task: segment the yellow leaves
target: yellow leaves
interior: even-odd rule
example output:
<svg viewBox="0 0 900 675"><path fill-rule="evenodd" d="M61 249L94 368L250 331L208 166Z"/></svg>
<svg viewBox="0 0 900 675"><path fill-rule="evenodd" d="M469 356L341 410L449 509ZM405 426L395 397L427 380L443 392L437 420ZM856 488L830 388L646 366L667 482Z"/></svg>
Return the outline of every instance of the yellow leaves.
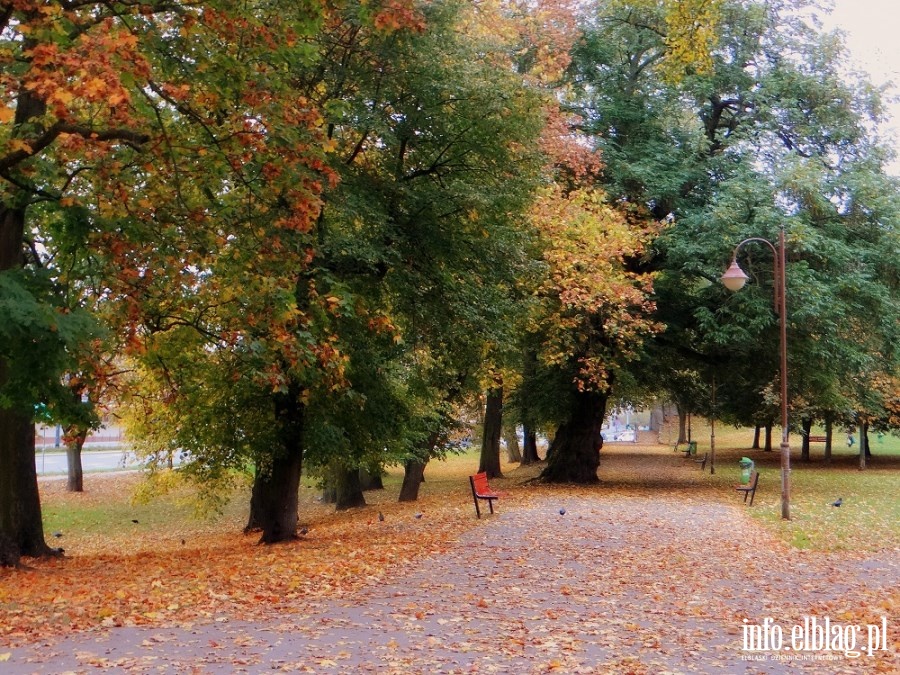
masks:
<svg viewBox="0 0 900 675"><path fill-rule="evenodd" d="M84 83L82 90L83 95L90 100L96 100L104 95L107 90L107 85L105 81L99 77L93 77Z"/></svg>
<svg viewBox="0 0 900 675"><path fill-rule="evenodd" d="M74 99L74 95L68 90L61 88L56 88L50 95L47 100L49 104L59 104L65 106L70 104Z"/></svg>
<svg viewBox="0 0 900 675"><path fill-rule="evenodd" d="M693 70L699 73L705 73L712 69L712 52L718 42L718 24L720 19L722 0L668 0L666 4L666 22L667 32L665 40L668 51L663 67L668 78L675 82L680 81L686 72Z"/></svg>
<svg viewBox="0 0 900 675"><path fill-rule="evenodd" d="M30 144L23 140L19 139L11 139L8 144L11 151L16 152L24 152L29 155L32 154L33 150Z"/></svg>

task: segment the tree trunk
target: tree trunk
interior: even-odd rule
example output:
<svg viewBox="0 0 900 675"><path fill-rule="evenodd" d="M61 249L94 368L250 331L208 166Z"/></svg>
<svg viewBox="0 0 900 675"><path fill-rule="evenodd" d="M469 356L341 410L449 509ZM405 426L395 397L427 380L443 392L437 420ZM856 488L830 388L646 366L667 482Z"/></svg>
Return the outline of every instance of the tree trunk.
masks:
<svg viewBox="0 0 900 675"><path fill-rule="evenodd" d="M363 491L380 490L384 490L383 477L381 467L376 464L368 468L363 467L359 469L359 480Z"/></svg>
<svg viewBox="0 0 900 675"><path fill-rule="evenodd" d="M502 427L503 385L488 390L484 420L484 428L479 468L478 471L487 473L488 478L502 477L500 461L500 439Z"/></svg>
<svg viewBox="0 0 900 675"><path fill-rule="evenodd" d="M322 504L337 504L337 489L336 485L330 484L332 485L326 484L323 488L321 499Z"/></svg>
<svg viewBox="0 0 900 675"><path fill-rule="evenodd" d="M438 441L440 435L434 431L422 444L417 450L416 457L408 460L404 466L404 476L398 501L403 502L417 501L420 484L424 481L424 471Z"/></svg>
<svg viewBox="0 0 900 675"><path fill-rule="evenodd" d="M0 408L0 547L2 563L6 565L17 565L19 556L40 557L55 554L55 550L50 548L45 542L35 462L34 426L28 415L16 409ZM5 376L5 363L0 360L0 382Z"/></svg>
<svg viewBox="0 0 900 675"><path fill-rule="evenodd" d="M352 469L347 469L339 466L333 473L336 485L336 510L339 511L365 506L366 502L363 492L358 468Z"/></svg>
<svg viewBox="0 0 900 675"><path fill-rule="evenodd" d="M522 463L522 455L518 441L515 425L511 426L507 425L504 430L503 437L506 442L508 462L513 463Z"/></svg>
<svg viewBox="0 0 900 675"><path fill-rule="evenodd" d="M808 462L810 461L810 444L809 437L812 427L812 418L803 418L801 421L802 430L801 461Z"/></svg>
<svg viewBox="0 0 900 675"><path fill-rule="evenodd" d="M772 452L772 424L765 424L765 446L764 451L768 452Z"/></svg>
<svg viewBox="0 0 900 675"><path fill-rule="evenodd" d="M831 463L832 453L833 427L831 418L827 418L825 421L826 439L824 453L824 463Z"/></svg>
<svg viewBox="0 0 900 675"><path fill-rule="evenodd" d="M276 394L274 402L280 446L271 458L266 458L257 468L251 496L250 516L246 530L262 529L260 542L270 544L297 538L298 516L298 495L303 455L304 407L300 400L300 387L291 385L287 394Z"/></svg>
<svg viewBox="0 0 900 675"><path fill-rule="evenodd" d="M761 428L760 424L755 426L753 441L752 444L751 449L760 449L760 442Z"/></svg>
<svg viewBox="0 0 900 675"><path fill-rule="evenodd" d="M663 408L659 405L652 407L650 414L650 420L649 427L650 431L659 433L663 429L665 417Z"/></svg>
<svg viewBox="0 0 900 675"><path fill-rule="evenodd" d="M868 443L868 422L861 422L859 426L860 447L859 456L859 469L864 471L867 467L867 459L869 455L867 451Z"/></svg>
<svg viewBox="0 0 900 675"><path fill-rule="evenodd" d="M398 501L401 502L411 502L417 500L420 486L423 481L424 472L427 462L411 460L405 463L404 468L404 476Z"/></svg>
<svg viewBox="0 0 900 675"><path fill-rule="evenodd" d="M523 425L524 439L521 465L529 465L540 462L540 458L538 454L537 447L536 432L531 430L527 425Z"/></svg>
<svg viewBox="0 0 900 675"><path fill-rule="evenodd" d="M67 474L68 472L67 490L71 492L83 492L83 471L81 455L82 451L87 435L87 429L79 430L69 429L66 434Z"/></svg>
<svg viewBox="0 0 900 675"><path fill-rule="evenodd" d="M541 475L542 480L553 483L575 483L588 484L598 482L599 452L603 443L601 431L607 405L607 395L597 392L584 392L576 392L570 420L559 427L553 441L548 463Z"/></svg>
<svg viewBox="0 0 900 675"><path fill-rule="evenodd" d="M677 410L679 422L679 430L677 443L680 444L689 442L687 426L688 413L681 406L677 406Z"/></svg>
<svg viewBox="0 0 900 675"><path fill-rule="evenodd" d="M45 543L35 463L34 426L30 415L26 410L0 407L0 563L14 566L21 555L35 557L49 555L55 552ZM25 224L25 209L0 206L0 272L24 266L23 243ZM19 96L15 121L19 123L27 120L37 99L24 92ZM0 389L6 383L9 367L5 359L0 359Z"/></svg>

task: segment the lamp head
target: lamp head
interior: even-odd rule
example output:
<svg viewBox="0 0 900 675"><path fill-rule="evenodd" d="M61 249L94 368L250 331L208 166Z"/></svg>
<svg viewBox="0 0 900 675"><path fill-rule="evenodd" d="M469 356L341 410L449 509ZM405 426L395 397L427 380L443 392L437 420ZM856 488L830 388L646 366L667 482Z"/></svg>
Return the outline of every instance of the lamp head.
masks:
<svg viewBox="0 0 900 675"><path fill-rule="evenodd" d="M740 267L734 258L727 271L722 275L721 280L724 285L731 291L738 291L744 286L749 277Z"/></svg>

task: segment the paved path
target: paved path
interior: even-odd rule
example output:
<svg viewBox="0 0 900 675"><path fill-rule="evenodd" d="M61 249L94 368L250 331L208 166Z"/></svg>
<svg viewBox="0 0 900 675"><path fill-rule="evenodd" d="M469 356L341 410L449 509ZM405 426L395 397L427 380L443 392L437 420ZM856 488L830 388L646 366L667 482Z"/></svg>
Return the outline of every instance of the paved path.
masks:
<svg viewBox="0 0 900 675"><path fill-rule="evenodd" d="M900 667L899 661L864 655L853 660L834 653L769 651L753 655L743 650L744 621L759 625L768 616L788 634L808 613L823 617L858 599L873 597L898 584L900 564L896 559L875 559L847 568L840 559L787 549L771 539L736 507L705 503L702 499L631 496L607 498L600 492L539 498L524 508L496 515L466 534L448 553L425 561L383 585L371 586L349 597L305 605L262 624L223 621L209 625L164 629L122 628L76 635L63 641L16 649L0 669L3 674L76 672L207 673L313 672L318 673L678 673L858 673ZM889 618L894 642L898 617Z"/></svg>

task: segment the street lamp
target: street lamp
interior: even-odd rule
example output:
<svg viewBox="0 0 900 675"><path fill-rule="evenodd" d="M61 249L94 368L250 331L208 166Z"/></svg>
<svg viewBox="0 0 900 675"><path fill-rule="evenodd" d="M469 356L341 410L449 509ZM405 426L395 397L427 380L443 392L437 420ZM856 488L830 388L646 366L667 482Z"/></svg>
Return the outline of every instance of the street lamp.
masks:
<svg viewBox="0 0 900 675"><path fill-rule="evenodd" d="M790 457L787 386L787 337L785 259L785 230L782 224L779 235L778 246L763 238L754 237L743 240L735 247L731 264L721 278L723 284L731 291L738 291L744 286L749 277L739 266L736 259L739 248L750 242L759 242L768 246L774 254L774 273L775 281L774 298L775 308L780 318L780 369L782 434L781 451L781 486L782 518L790 521Z"/></svg>

